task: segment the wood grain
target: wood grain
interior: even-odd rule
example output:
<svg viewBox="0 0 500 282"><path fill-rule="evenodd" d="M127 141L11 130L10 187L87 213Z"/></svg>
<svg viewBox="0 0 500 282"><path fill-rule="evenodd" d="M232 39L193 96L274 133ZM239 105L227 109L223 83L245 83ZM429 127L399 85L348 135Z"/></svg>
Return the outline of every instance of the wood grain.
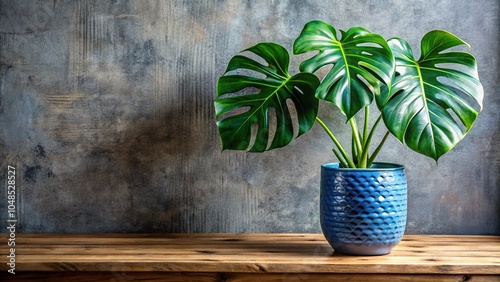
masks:
<svg viewBox="0 0 500 282"><path fill-rule="evenodd" d="M189 279L204 281L219 281L221 275L225 275L235 281L242 281L250 274L272 275L260 281L276 281L288 275L298 278L308 276L318 282L334 274L338 278L355 274L360 279L366 275L377 274L395 278L405 275L413 275L414 281L470 281L471 276L476 281L498 281L500 277L500 236L406 235L401 243L387 256L349 256L335 253L321 234L16 234L16 273L28 273L23 277L39 277L54 272L64 271L66 275L73 275L72 281L80 281L78 277L84 272L90 276L102 273L110 277L118 273L132 274L138 272L146 278L159 277L167 272L171 274L170 278L191 275L195 275ZM3 244L0 248L2 256L0 270L6 273L8 267L6 263L7 245ZM455 280L440 280L444 274ZM2 234L0 240L6 242L8 234Z"/></svg>
<svg viewBox="0 0 500 282"><path fill-rule="evenodd" d="M189 273L141 272L63 272L23 272L25 273L16 274L15 281L19 282L30 281L69 281L73 282L132 281L187 281L206 282L221 281L234 282L251 281L268 282L281 281L286 282L303 281L326 282L360 281L379 282L395 281L402 282L419 282L423 281L430 282L458 282L462 281L477 282L486 282L499 281L499 278L491 275L414 275L392 274L384 275L362 274L323 274L313 273L299 274L295 273L273 274L225 273ZM0 281L9 281L13 275L0 274ZM57 280L53 279L57 276Z"/></svg>

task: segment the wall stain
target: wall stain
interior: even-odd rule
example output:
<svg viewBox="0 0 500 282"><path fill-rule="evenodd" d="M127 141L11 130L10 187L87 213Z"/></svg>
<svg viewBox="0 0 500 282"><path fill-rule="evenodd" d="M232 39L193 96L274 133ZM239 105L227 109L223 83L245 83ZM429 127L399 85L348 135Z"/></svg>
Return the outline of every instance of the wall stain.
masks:
<svg viewBox="0 0 500 282"><path fill-rule="evenodd" d="M38 165L34 165L36 166L25 166L24 172L24 176L23 177L26 182L32 183L36 183L38 174L42 167Z"/></svg>
<svg viewBox="0 0 500 282"><path fill-rule="evenodd" d="M36 157L47 158L47 157L44 147L39 144L35 147L34 152L35 150L35 155Z"/></svg>

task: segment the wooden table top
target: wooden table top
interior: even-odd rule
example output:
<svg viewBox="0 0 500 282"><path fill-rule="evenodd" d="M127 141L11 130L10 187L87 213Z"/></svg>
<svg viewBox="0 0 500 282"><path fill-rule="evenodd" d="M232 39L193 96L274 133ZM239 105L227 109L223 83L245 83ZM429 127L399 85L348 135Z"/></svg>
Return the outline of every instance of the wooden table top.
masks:
<svg viewBox="0 0 500 282"><path fill-rule="evenodd" d="M31 271L119 271L206 272L271 273L373 273L436 274L486 274L500 275L500 236L405 235L402 241L388 256L351 256L336 254L321 234L16 234L16 272ZM8 248L6 243L0 245L1 255L0 271L6 272ZM7 243L7 234L1 234L1 240Z"/></svg>

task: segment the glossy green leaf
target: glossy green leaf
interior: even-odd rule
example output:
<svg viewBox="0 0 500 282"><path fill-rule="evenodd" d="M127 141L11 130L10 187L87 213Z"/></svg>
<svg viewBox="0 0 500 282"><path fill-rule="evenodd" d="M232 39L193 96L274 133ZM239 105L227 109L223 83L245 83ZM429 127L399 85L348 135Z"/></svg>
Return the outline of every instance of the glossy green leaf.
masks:
<svg viewBox="0 0 500 282"><path fill-rule="evenodd" d="M308 131L314 124L318 109L318 100L314 96L315 89L319 84L318 78L310 73L299 73L293 76L288 74L289 55L286 49L276 43L261 43L244 50L253 53L263 59L267 64L263 64L251 58L241 55L234 56L229 63L225 75L220 78L217 85L217 97L215 104L218 130L223 144L223 149L244 150L248 149L253 152L261 152L284 146L290 143L294 137L292 117L286 100L292 100L297 113L298 127L298 136ZM276 116L276 128L273 139L269 141L270 135L270 109L274 109ZM250 74L238 74L231 71L251 70ZM252 133L256 136L252 146ZM256 124L256 133L251 132Z"/></svg>
<svg viewBox="0 0 500 282"><path fill-rule="evenodd" d="M427 33L423 38L421 44L421 56L419 60L414 59L413 53L408 43L401 39L395 38L388 41L396 58L396 74L391 88L385 88L377 97L377 103L382 112L385 123L390 132L412 149L436 160L455 146L467 133L471 128L482 106L483 88L478 78L475 58L469 53L451 50L449 48L468 44L449 32L438 30Z"/></svg>
<svg viewBox="0 0 500 282"><path fill-rule="evenodd" d="M323 79L315 94L317 98L332 102L345 114L348 120L355 115L359 110L372 103L374 95L372 90L378 88L379 82L389 84L394 70L394 58L390 49L384 38L361 27L354 27L345 32L341 30L341 38L337 40L337 31L330 25L321 21L312 21L306 24L302 32L295 42L293 48L295 55L313 51L319 51L312 57L304 61L300 66L301 71L314 72L325 66L331 65L331 69Z"/></svg>

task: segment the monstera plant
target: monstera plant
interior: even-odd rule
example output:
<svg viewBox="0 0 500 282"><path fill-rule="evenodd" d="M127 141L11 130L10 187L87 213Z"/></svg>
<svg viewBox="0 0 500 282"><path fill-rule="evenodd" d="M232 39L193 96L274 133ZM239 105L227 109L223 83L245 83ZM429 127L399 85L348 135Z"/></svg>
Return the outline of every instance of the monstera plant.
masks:
<svg viewBox="0 0 500 282"><path fill-rule="evenodd" d="M370 167L388 135L370 154L370 145L374 131L382 119L390 133L413 150L436 160L451 149L469 132L482 106L483 89L478 79L476 61L470 53L449 50L456 46L468 44L453 34L440 30L431 31L424 36L421 43L421 57L415 60L411 46L401 38L393 38L388 40L361 27L353 27L346 32L341 30L339 39L336 29L324 22L313 21L308 23L293 45L294 55L315 51L314 55L301 63L299 73L291 75L288 70L290 59L288 52L284 47L274 43L260 43L245 50L258 56L268 64L241 54L234 56L229 63L225 75L220 78L217 85L217 98L215 102L216 116L221 118L217 124L224 149L243 150L262 152L287 145L295 138L310 130L316 121L324 128L336 147L334 151L343 167ZM319 99L331 102L343 113L351 127L353 142L353 152L350 156L318 115ZM381 114L370 130L369 108L375 99ZM293 101L299 131L294 136L293 121L288 100ZM274 110L277 125L270 141L270 109ZM325 66L331 66L329 72L321 80L313 73ZM359 129L354 116L360 112L364 113L363 127ZM258 91L236 95L227 95L250 87ZM255 71L255 76L233 73L241 69ZM252 135L256 136L252 145Z"/></svg>
<svg viewBox="0 0 500 282"><path fill-rule="evenodd" d="M353 27L346 31L338 31L326 22L312 21L307 23L293 45L293 54L310 54L300 64L299 70L295 75L289 72L290 55L285 48L275 43L264 42L244 50L229 61L225 74L218 80L215 106L218 128L223 150L247 150L251 152L262 152L285 146L295 139L308 131L317 123L322 127L333 142L333 151L339 162L335 169L368 169L376 167L387 168L385 164L377 164L374 160L390 134L411 149L436 160L453 148L469 132L482 108L483 89L478 77L475 57L454 47L468 44L453 34L442 30L430 31L421 39L421 58L416 59L410 46L405 40L398 38L386 39L361 27ZM319 100L328 101L345 116L345 122L349 124L352 139L342 144L318 115ZM385 134L377 144L371 146L375 130L381 128L382 120L386 127ZM380 114L374 121L370 121L370 107L375 102ZM406 190L404 191L404 211L406 220ZM380 189L391 189L393 185L388 184ZM356 207L350 206L350 211L360 206L357 201ZM346 149L345 144L350 145L350 153ZM378 198L387 199L370 195L369 199ZM343 186L347 178L341 178Z"/></svg>

